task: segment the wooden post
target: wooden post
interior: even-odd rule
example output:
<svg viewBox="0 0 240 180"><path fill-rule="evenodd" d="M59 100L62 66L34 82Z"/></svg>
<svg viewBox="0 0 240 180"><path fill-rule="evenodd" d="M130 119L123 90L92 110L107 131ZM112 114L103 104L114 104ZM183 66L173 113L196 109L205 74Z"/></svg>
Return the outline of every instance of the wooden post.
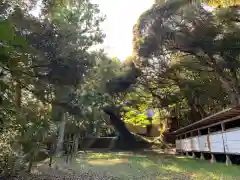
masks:
<svg viewBox="0 0 240 180"><path fill-rule="evenodd" d="M198 130L198 138L201 134L201 133L199 129Z"/></svg>
<svg viewBox="0 0 240 180"><path fill-rule="evenodd" d="M70 157L70 163L73 159L74 151L74 142L75 144L74 139L74 134L70 134L70 155L69 153ZM72 137L72 135L73 135L73 136Z"/></svg>
<svg viewBox="0 0 240 180"><path fill-rule="evenodd" d="M193 151L193 147L194 147L192 140L193 136L193 132L192 130L190 134L192 136L190 137L191 143L191 147L192 157L194 153Z"/></svg>
<svg viewBox="0 0 240 180"><path fill-rule="evenodd" d="M78 133L74 135L74 155L76 155L78 151L79 141L79 133Z"/></svg>
<svg viewBox="0 0 240 180"><path fill-rule="evenodd" d="M227 152L226 151L226 147L227 145L224 138L225 124L223 123L221 123L222 133L222 139L224 151L225 155Z"/></svg>
<svg viewBox="0 0 240 180"><path fill-rule="evenodd" d="M205 160L204 154L201 152L200 155L201 153L200 158L201 160ZM198 137L201 136L201 132L198 128ZM200 144L200 140L199 138L199 142Z"/></svg>
<svg viewBox="0 0 240 180"><path fill-rule="evenodd" d="M195 152L192 152L192 158L196 158Z"/></svg>
<svg viewBox="0 0 240 180"><path fill-rule="evenodd" d="M221 124L222 131L225 131L225 125L226 124L222 123Z"/></svg>
<svg viewBox="0 0 240 180"><path fill-rule="evenodd" d="M181 156L184 156L183 149L182 136L183 135L178 136L180 137L180 144L181 152Z"/></svg>
<svg viewBox="0 0 240 180"><path fill-rule="evenodd" d="M227 149L226 151L227 146L227 142L225 142L224 136L225 128L225 124L223 123L221 123L222 133L222 139L224 151L226 158L226 165L231 165L232 164L229 156L227 153Z"/></svg>
<svg viewBox="0 0 240 180"><path fill-rule="evenodd" d="M232 165L232 163L229 155L227 153L226 155L226 165Z"/></svg>
<svg viewBox="0 0 240 180"><path fill-rule="evenodd" d="M216 161L215 155L212 153L211 154L211 158L210 162L213 163L217 162Z"/></svg>
<svg viewBox="0 0 240 180"><path fill-rule="evenodd" d="M68 163L68 159L69 147L69 138L67 133L66 137L65 148L65 153L64 154L66 159L65 161L66 165Z"/></svg>
<svg viewBox="0 0 240 180"><path fill-rule="evenodd" d="M67 134L67 138L66 142L67 140L66 145L66 163L69 163L71 159L72 149L72 147L71 134Z"/></svg>
<svg viewBox="0 0 240 180"><path fill-rule="evenodd" d="M215 163L216 161L215 155L211 152L211 147L208 147L211 154L211 160L210 161L211 163ZM211 131L210 126L208 129L208 137L210 135ZM209 146L211 146L211 144L209 141ZM210 137L209 140L210 142Z"/></svg>
<svg viewBox="0 0 240 180"><path fill-rule="evenodd" d="M187 158L189 155L189 154L187 150L189 149L186 149L186 154ZM185 139L187 139L187 133L185 133ZM188 147L188 144L186 144L186 148Z"/></svg>
<svg viewBox="0 0 240 180"><path fill-rule="evenodd" d="M53 158L55 149L55 144L54 139L51 143L50 147L49 156L49 167L52 167Z"/></svg>
<svg viewBox="0 0 240 180"><path fill-rule="evenodd" d="M192 158L196 158L195 153L193 150L194 144L194 142L192 142L193 135L193 131L191 131L191 146L192 154Z"/></svg>

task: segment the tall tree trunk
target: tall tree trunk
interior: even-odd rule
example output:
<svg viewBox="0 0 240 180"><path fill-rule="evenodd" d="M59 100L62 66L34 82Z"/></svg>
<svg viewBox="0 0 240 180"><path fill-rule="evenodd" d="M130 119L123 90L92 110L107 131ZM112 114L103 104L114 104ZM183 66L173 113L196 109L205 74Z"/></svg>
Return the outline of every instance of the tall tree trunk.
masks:
<svg viewBox="0 0 240 180"><path fill-rule="evenodd" d="M30 153L30 155L28 167L27 171L30 172L31 172L31 171L33 164L33 158L34 154L32 153Z"/></svg>
<svg viewBox="0 0 240 180"><path fill-rule="evenodd" d="M56 155L60 155L61 150L62 150L64 138L65 129L66 121L66 114L63 108L57 105L55 105L53 104L52 114L53 120L57 123L58 127L58 135L56 144L56 148L55 153ZM55 89L55 101L60 102L65 102L68 98L69 88L65 87L60 87L56 86Z"/></svg>
<svg viewBox="0 0 240 180"><path fill-rule="evenodd" d="M65 131L66 119L66 115L65 113L62 119L58 125L58 136L57 140L56 149L55 153L58 155L59 155L61 151L63 146L64 136Z"/></svg>
<svg viewBox="0 0 240 180"><path fill-rule="evenodd" d="M68 134L66 138L66 155L65 153L66 157L66 164L70 162L71 161L71 157L73 152L72 151L72 147L73 143L71 138L71 134Z"/></svg>
<svg viewBox="0 0 240 180"><path fill-rule="evenodd" d="M49 167L52 167L53 157L54 156L50 156L49 159Z"/></svg>
<svg viewBox="0 0 240 180"><path fill-rule="evenodd" d="M49 167L51 167L52 166L53 158L55 151L55 145L56 141L54 139L51 143L49 151Z"/></svg>
<svg viewBox="0 0 240 180"><path fill-rule="evenodd" d="M135 138L132 133L128 130L125 124L117 114L118 114L115 109L111 108L105 108L104 111L106 113L110 116L110 119L111 123L117 131L122 138L127 140L128 141L134 141L135 139Z"/></svg>
<svg viewBox="0 0 240 180"><path fill-rule="evenodd" d="M73 136L75 136L74 139L74 154L76 155L78 151L79 142L80 134L78 133Z"/></svg>

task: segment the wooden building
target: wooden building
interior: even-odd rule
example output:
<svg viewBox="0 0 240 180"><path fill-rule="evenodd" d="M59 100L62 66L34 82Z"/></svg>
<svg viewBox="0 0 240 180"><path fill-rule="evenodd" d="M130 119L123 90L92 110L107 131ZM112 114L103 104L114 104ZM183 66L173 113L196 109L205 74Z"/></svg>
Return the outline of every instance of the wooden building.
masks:
<svg viewBox="0 0 240 180"><path fill-rule="evenodd" d="M230 155L240 155L240 106L235 106L212 115L192 124L174 131L173 134L176 135L176 150L181 153L188 155L190 154L193 156L200 153L202 159L204 159L204 154L210 154L211 158L211 162L215 162L215 156L218 154L223 154L226 158L226 164L231 164Z"/></svg>

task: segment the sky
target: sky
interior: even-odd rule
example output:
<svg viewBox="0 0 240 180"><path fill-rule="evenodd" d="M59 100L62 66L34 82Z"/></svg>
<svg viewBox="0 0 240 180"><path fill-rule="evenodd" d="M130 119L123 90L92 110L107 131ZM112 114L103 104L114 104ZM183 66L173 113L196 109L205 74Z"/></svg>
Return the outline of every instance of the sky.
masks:
<svg viewBox="0 0 240 180"><path fill-rule="evenodd" d="M155 0L92 0L93 3L99 5L101 12L107 16L105 21L102 25L102 28L106 35L105 41L102 46L105 50L108 55L112 57L116 57L122 60L131 55L132 55L132 30L133 26L137 21L138 18L143 12L151 7L154 1Z"/></svg>
<svg viewBox="0 0 240 180"><path fill-rule="evenodd" d="M132 40L133 36L132 32L133 26L137 21L139 16L146 10L150 8L154 2L154 0L91 0L93 4L98 4L101 12L106 15L106 19L101 26L102 29L106 36L104 43L97 47L103 48L107 54L111 57L116 57L124 61L127 57L132 55ZM41 0L39 0L36 8L31 13L36 16L40 13L40 8Z"/></svg>

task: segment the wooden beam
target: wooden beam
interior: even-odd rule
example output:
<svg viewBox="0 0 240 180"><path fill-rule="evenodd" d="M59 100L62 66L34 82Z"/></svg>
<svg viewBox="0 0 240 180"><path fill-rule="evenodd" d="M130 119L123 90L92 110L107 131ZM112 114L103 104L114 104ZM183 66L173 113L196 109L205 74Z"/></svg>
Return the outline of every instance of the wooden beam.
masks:
<svg viewBox="0 0 240 180"><path fill-rule="evenodd" d="M194 129L180 134L178 135L183 135L190 132L197 130L199 130L207 128L212 127L216 125L221 125L219 124L224 123L232 121L239 119L240 119L240 114L239 116L233 117L229 119L228 119L215 123L205 126L202 126L204 127Z"/></svg>

